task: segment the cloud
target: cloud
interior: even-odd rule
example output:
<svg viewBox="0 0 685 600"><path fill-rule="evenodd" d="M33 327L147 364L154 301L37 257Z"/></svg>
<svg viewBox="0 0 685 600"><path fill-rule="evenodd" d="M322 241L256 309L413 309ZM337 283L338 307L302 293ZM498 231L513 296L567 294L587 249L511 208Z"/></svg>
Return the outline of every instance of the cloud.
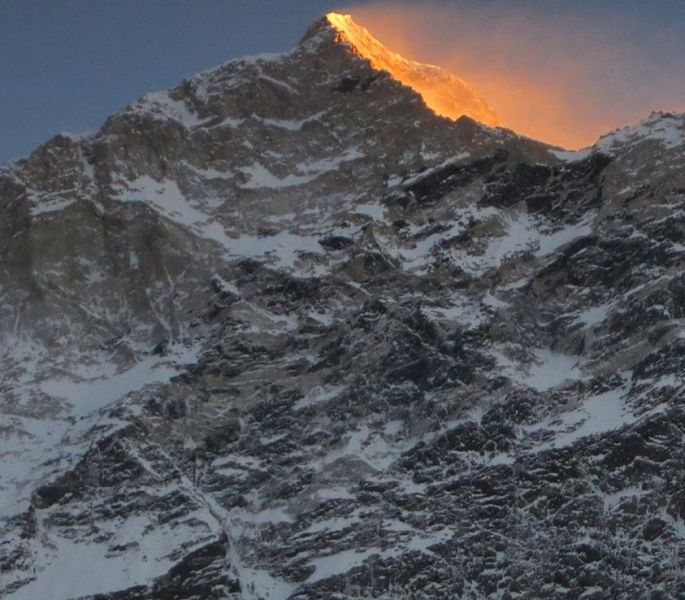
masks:
<svg viewBox="0 0 685 600"><path fill-rule="evenodd" d="M666 18L659 20L645 12L621 10L619 5L609 1L601 8L581 2L487 1L476 2L465 0L456 2L426 2L416 3L388 2L358 5L348 8L355 18L390 48L410 58L443 66L473 85L500 115L505 126L532 137L571 148L592 144L601 134L643 118L653 110L685 110L685 78L682 66L685 62L685 38L680 24L669 25Z"/></svg>

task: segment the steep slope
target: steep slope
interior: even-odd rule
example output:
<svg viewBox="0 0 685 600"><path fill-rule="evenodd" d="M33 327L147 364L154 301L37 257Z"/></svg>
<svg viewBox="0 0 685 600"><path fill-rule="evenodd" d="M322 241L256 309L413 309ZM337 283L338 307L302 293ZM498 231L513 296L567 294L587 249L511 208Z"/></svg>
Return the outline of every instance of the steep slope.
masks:
<svg viewBox="0 0 685 600"><path fill-rule="evenodd" d="M438 66L420 63L406 59L402 56L389 50L371 35L369 31L354 22L351 16L335 13L329 13L326 18L333 28L337 31L340 40L350 45L353 50L369 61L374 68L387 71L396 79L418 92L430 108L440 115L456 119L462 116L467 116L489 126L497 126L501 124L497 114L478 93L475 89L451 73Z"/></svg>
<svg viewBox="0 0 685 600"><path fill-rule="evenodd" d="M415 92L373 66L325 19L315 24L292 53L236 61L186 80L173 90L148 95L110 118L93 137L59 136L0 173L0 414L0 594L13 599L258 598L676 598L685 593L681 564L685 523L683 436L685 193L683 166L685 115L654 114L641 124L609 135L585 153L564 153L468 119L438 118Z"/></svg>

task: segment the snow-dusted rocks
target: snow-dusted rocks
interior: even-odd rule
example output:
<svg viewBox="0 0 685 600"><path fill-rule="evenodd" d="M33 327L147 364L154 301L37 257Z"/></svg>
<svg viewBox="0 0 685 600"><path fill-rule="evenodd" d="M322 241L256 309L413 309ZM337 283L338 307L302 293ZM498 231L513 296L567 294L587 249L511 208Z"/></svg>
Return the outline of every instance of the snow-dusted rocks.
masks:
<svg viewBox="0 0 685 600"><path fill-rule="evenodd" d="M652 115L645 123L605 138L584 154L568 155L464 117L455 122L435 116L411 90L372 68L321 21L292 53L239 60L191 78L169 92L151 93L112 117L91 137L59 136L0 173L0 593L8 598L325 600L333 598L678 598L685 594L681 565L685 531L683 374L685 370L685 206L680 115Z"/></svg>

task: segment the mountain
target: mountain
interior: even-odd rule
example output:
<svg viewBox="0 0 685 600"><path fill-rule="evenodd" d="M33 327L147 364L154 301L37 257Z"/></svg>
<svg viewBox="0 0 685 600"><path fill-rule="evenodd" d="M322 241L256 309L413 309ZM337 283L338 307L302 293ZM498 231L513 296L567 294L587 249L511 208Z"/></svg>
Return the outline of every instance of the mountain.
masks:
<svg viewBox="0 0 685 600"><path fill-rule="evenodd" d="M685 593L682 563L685 532L685 387L685 114L654 113L641 123L610 134L585 151L569 153L463 116L456 120L438 116L417 92L380 69L328 17L314 24L293 52L238 60L190 78L170 91L149 94L111 117L90 137L59 135L0 173L0 596L14 600L257 599L410 598L681 598Z"/></svg>

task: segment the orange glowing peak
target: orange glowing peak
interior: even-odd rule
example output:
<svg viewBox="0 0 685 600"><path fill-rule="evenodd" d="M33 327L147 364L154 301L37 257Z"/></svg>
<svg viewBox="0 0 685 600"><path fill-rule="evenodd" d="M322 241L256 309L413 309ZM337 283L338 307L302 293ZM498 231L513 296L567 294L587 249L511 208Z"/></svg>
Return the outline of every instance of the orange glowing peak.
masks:
<svg viewBox="0 0 685 600"><path fill-rule="evenodd" d="M367 59L374 68L387 71L393 77L408 86L421 95L427 106L439 115L455 119L465 115L489 126L500 126L500 120L494 109L488 105L475 89L459 78L440 67L409 60L387 48L372 36L368 30L354 22L351 15L332 12L326 16L331 26L338 32L340 39L351 45L359 55Z"/></svg>

